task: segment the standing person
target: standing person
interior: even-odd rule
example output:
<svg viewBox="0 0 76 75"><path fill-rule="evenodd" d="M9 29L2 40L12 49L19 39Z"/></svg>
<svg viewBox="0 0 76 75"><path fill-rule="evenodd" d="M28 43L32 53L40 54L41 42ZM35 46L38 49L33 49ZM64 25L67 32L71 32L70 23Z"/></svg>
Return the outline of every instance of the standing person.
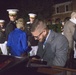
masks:
<svg viewBox="0 0 76 75"><path fill-rule="evenodd" d="M18 28L14 28L16 29L12 31L9 35L7 43L7 47L9 48L11 55L16 56L21 56L27 51L28 47L28 41L27 43L28 39L27 41L27 36L25 32L24 31L24 27L25 23L23 19L21 18L19 18L16 25L17 27Z"/></svg>
<svg viewBox="0 0 76 75"><path fill-rule="evenodd" d="M10 32L14 30L16 27L16 25L17 13L19 10L17 9L7 9L9 16L10 21L9 22L6 27L6 40L8 40L8 36Z"/></svg>
<svg viewBox="0 0 76 75"><path fill-rule="evenodd" d="M27 22L27 23L25 27L25 31L27 32L28 38L29 47L31 47L30 55L33 56L31 55L36 55L36 53L38 46L38 40L35 40L31 33L31 30L32 24L36 17L36 14L32 13L27 14L29 15L29 20L31 21Z"/></svg>
<svg viewBox="0 0 76 75"><path fill-rule="evenodd" d="M73 37L75 29L76 21L76 12L72 12L71 15L71 19L68 19L70 20L66 22L64 26L64 35L68 40L69 44L68 57L69 59L71 55L70 56L71 52L73 52L74 47L73 49L74 46L74 42Z"/></svg>
<svg viewBox="0 0 76 75"><path fill-rule="evenodd" d="M67 59L68 46L68 42L65 36L59 33L57 33L53 31L48 29L46 25L45 21L39 20L35 20L31 29L31 32L35 39L38 40L39 40L38 48L37 53L38 56L41 56L39 57L45 61L47 61L47 65L50 66L63 66L61 67L65 66Z"/></svg>
<svg viewBox="0 0 76 75"><path fill-rule="evenodd" d="M5 29L5 20L0 20L0 48L3 55L7 55L8 54L7 51L6 42L7 44L6 40Z"/></svg>
<svg viewBox="0 0 76 75"><path fill-rule="evenodd" d="M64 26L67 21L69 21L70 17L66 17L64 20L63 22L62 20L62 28L61 26L62 35L64 35Z"/></svg>

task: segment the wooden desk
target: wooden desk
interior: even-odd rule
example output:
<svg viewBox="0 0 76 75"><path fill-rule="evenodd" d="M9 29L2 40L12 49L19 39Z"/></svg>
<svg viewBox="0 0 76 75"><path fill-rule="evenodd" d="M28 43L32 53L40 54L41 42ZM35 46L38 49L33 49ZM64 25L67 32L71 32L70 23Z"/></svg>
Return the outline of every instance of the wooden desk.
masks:
<svg viewBox="0 0 76 75"><path fill-rule="evenodd" d="M75 69L65 68L54 66L50 67L46 67L42 68L44 67L38 68L37 72L44 73L44 74L48 74L52 75L57 74L62 72L66 72L67 73L67 71L72 73L76 73L76 70ZM66 74L66 75L67 75L68 74Z"/></svg>

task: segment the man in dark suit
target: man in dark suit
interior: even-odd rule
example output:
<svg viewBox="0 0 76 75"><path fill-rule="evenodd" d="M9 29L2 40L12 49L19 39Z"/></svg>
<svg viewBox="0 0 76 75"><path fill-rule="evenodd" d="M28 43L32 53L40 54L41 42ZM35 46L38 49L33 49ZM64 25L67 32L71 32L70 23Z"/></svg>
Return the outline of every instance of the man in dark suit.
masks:
<svg viewBox="0 0 76 75"><path fill-rule="evenodd" d="M6 41L8 38L8 36L11 31L13 31L16 27L16 25L17 13L19 10L17 9L9 9L7 10L8 12L10 21L9 22L6 27Z"/></svg>
<svg viewBox="0 0 76 75"><path fill-rule="evenodd" d="M53 31L48 29L46 25L45 21L39 20L35 20L33 23L33 25L31 29L31 32L35 39L35 40L39 40L38 51L37 50L37 55L41 57L40 58L44 60L45 61L47 61L47 65L50 66L63 66L61 67L65 66L67 59L68 46L68 42L65 36L59 33L57 33Z"/></svg>
<svg viewBox="0 0 76 75"><path fill-rule="evenodd" d="M36 55L37 50L38 46L38 40L35 40L31 33L31 30L32 24L36 17L36 14L32 13L27 14L29 15L29 19L30 21L29 20L25 26L25 30L28 36L28 40L29 48L31 48L30 55L30 56L35 55Z"/></svg>

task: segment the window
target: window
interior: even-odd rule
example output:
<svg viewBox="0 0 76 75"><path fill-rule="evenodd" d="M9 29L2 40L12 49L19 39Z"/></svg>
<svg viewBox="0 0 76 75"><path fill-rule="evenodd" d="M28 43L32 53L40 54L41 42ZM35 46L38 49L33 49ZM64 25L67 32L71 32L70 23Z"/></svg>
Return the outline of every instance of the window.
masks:
<svg viewBox="0 0 76 75"><path fill-rule="evenodd" d="M59 13L59 7L56 8L56 13Z"/></svg>
<svg viewBox="0 0 76 75"><path fill-rule="evenodd" d="M69 6L67 4L65 7L65 11L69 11Z"/></svg>

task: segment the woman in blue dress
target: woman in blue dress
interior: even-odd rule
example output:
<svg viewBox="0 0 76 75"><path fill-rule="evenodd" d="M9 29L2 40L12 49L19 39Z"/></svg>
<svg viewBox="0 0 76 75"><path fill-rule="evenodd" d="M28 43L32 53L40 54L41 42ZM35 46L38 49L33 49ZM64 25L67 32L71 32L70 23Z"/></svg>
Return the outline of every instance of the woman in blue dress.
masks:
<svg viewBox="0 0 76 75"><path fill-rule="evenodd" d="M23 19L21 18L18 19L16 24L17 28L14 28L16 29L12 31L9 35L7 43L7 46L10 50L11 55L16 56L21 56L25 53L27 52L28 48L28 43L27 36L26 32L22 31L24 30L25 23Z"/></svg>

